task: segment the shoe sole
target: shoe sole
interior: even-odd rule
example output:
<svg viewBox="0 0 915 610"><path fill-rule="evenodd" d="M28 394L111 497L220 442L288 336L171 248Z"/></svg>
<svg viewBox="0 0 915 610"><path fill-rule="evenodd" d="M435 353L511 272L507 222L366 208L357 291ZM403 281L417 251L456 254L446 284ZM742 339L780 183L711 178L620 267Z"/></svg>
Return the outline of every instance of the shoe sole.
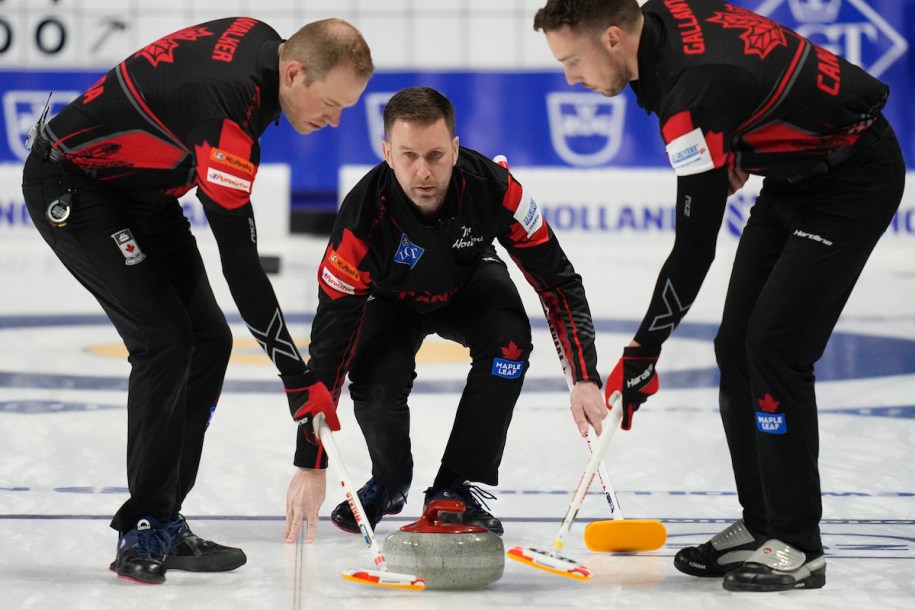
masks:
<svg viewBox="0 0 915 610"><path fill-rule="evenodd" d="M725 580L723 583L723 588L728 591L735 592L775 592L808 589L819 589L826 585L825 567L820 570L812 571L809 576L801 580L790 583L761 583L734 581Z"/></svg>
<svg viewBox="0 0 915 610"><path fill-rule="evenodd" d="M494 527L489 527L481 521L475 520L464 520L462 517L463 513L441 512L440 515L442 522L461 525L474 525L482 527L494 535L501 536L504 534L504 528L500 522L498 526Z"/></svg>
<svg viewBox="0 0 915 610"><path fill-rule="evenodd" d="M208 572L224 572L236 569L246 564L247 558L242 552L240 556L227 557L217 560L209 560L198 557L166 556L165 566L167 570L174 570L205 573Z"/></svg>
<svg viewBox="0 0 915 610"><path fill-rule="evenodd" d="M707 578L722 578L729 572L741 566L744 562L735 562L717 566L714 570L707 567L700 567L695 565L688 561L679 559L675 555L674 562L674 567L680 572L694 577Z"/></svg>
<svg viewBox="0 0 915 610"><path fill-rule="evenodd" d="M146 580L138 578L134 576L119 573L113 563L109 567L109 571L115 574L118 578L141 584L146 584L153 585L162 584L166 581L166 577L163 574L161 580Z"/></svg>
<svg viewBox="0 0 915 610"><path fill-rule="evenodd" d="M330 522L341 531L352 534L362 534L355 521L352 522L353 526L349 526L336 521L332 516ZM396 512L386 513L381 517L399 515L402 511L401 509ZM379 522L380 524L381 519L372 526L373 533Z"/></svg>
<svg viewBox="0 0 915 610"><path fill-rule="evenodd" d="M728 564L720 568L721 572L712 571L707 568L700 568L686 562L680 562L674 561L674 567L680 572L690 576L702 578L722 578L730 571L736 568L740 567L741 563Z"/></svg>

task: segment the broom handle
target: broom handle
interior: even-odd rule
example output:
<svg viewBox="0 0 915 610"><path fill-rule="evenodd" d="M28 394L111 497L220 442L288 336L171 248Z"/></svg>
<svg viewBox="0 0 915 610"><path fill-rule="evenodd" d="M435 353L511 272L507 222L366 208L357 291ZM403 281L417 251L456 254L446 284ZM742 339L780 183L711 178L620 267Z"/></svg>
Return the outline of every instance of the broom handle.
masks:
<svg viewBox="0 0 915 610"><path fill-rule="evenodd" d="M621 421L622 400L619 392L614 392L611 398L613 404L608 417L604 419L602 432L599 436L596 445L589 461L581 477L561 526L553 543L556 553L562 548L564 539L570 530L572 524L582 504L591 482L608 447L611 439Z"/></svg>
<svg viewBox="0 0 915 610"><path fill-rule="evenodd" d="M623 518L619 502L608 472L605 465L604 461L600 460L598 468L598 477L601 483L605 498L609 506L612 518L615 520L622 520ZM589 435L585 440L592 455L594 451Z"/></svg>
<svg viewBox="0 0 915 610"><path fill-rule="evenodd" d="M344 492L345 498L353 514L373 557L375 566L380 570L387 571L386 561L379 548L370 523L366 517L365 510L351 482L333 437L333 433L326 421L323 413L319 413L313 417L313 425L315 432L320 439L328 456L329 461L336 471Z"/></svg>
<svg viewBox="0 0 915 610"><path fill-rule="evenodd" d="M604 494L606 500L610 509L611 515L614 520L619 520L623 519L618 499L604 461L600 459L597 472ZM574 382L572 381L569 367L560 343L556 339L554 334L554 341L559 353L561 363L568 388L571 392L574 386ZM589 435L584 437L590 452L593 454L594 449ZM614 405L615 410L618 405Z"/></svg>

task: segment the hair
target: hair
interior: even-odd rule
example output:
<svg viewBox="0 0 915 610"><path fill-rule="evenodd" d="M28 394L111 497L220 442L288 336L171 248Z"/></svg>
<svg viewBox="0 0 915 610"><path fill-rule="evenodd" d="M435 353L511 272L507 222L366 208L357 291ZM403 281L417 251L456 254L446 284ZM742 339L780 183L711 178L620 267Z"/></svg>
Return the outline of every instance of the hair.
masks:
<svg viewBox="0 0 915 610"><path fill-rule="evenodd" d="M329 71L338 66L349 66L360 76L367 78L373 74L374 67L369 47L359 30L346 21L336 18L331 18L310 23L302 27L285 42L281 54L281 59L301 62L306 67L307 73L306 84L324 79Z"/></svg>
<svg viewBox="0 0 915 610"><path fill-rule="evenodd" d="M629 32L641 17L641 11L637 0L547 0L547 4L536 13L533 25L535 31L549 32L566 27L576 34L605 31L610 26L617 26Z"/></svg>
<svg viewBox="0 0 915 610"><path fill-rule="evenodd" d="M444 120L451 136L455 136L455 108L448 98L436 90L428 87L411 87L400 90L389 99L383 111L384 136L389 137L391 127L397 119L409 122L414 122L422 124L431 124L440 119Z"/></svg>

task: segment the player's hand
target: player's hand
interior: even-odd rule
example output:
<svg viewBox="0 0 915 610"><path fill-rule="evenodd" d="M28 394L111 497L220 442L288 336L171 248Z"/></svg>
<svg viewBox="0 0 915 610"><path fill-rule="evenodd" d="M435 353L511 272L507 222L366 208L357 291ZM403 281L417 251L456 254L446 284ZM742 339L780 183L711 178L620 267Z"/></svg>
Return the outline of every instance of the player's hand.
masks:
<svg viewBox="0 0 915 610"><path fill-rule="evenodd" d="M286 500L286 522L284 534L284 542L291 543L296 541L301 533L303 521L307 524L305 543L312 543L315 537L318 521L318 512L325 498L326 490L326 470L316 469L297 468L288 488Z"/></svg>
<svg viewBox="0 0 915 610"><path fill-rule="evenodd" d="M604 388L604 395L607 409L611 409L612 405L610 401L614 391L619 391L622 396L622 404L623 408L621 426L623 430L630 430L633 414L647 398L657 392L659 385L655 367L661 351L660 346L654 347L645 346L633 347L629 346L623 349L623 355L611 373Z"/></svg>
<svg viewBox="0 0 915 610"><path fill-rule="evenodd" d="M732 195L745 185L744 184L748 181L749 174L743 170L734 168L728 168L729 188L728 196Z"/></svg>
<svg viewBox="0 0 915 610"><path fill-rule="evenodd" d="M336 414L336 408L330 394L324 384L310 371L295 375L281 375L287 397L292 418L302 427L303 433L308 441L314 443L318 442L313 429L313 417L319 413L323 413L331 430L336 431L340 429L340 424Z"/></svg>
<svg viewBox="0 0 915 610"><path fill-rule="evenodd" d="M594 429L599 436L601 430L601 421L608 414L600 389L596 383L588 381L578 381L572 388L570 399L570 403L573 419L582 437L587 436L589 423Z"/></svg>

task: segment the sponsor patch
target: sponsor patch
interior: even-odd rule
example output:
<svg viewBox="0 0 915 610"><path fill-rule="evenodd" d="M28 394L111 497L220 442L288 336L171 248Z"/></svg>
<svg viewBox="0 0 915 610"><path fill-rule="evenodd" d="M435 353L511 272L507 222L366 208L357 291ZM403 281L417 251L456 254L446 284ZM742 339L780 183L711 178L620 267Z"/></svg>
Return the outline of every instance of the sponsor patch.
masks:
<svg viewBox="0 0 915 610"><path fill-rule="evenodd" d="M424 249L412 243L408 238L404 232L400 241L400 245L394 256L394 261L398 263L408 265L412 270L425 250Z"/></svg>
<svg viewBox="0 0 915 610"><path fill-rule="evenodd" d="M328 258L333 267L346 276L357 282L361 282L361 274L357 268L341 256L336 251L332 249L329 254Z"/></svg>
<svg viewBox="0 0 915 610"><path fill-rule="evenodd" d="M542 215L539 207L535 201L526 193L522 193L521 201L513 215L515 219L524 229L528 238L541 228L543 221Z"/></svg>
<svg viewBox="0 0 915 610"><path fill-rule="evenodd" d="M510 360L499 358L494 358L491 373L492 375L503 378L519 378L523 370L523 362Z"/></svg>
<svg viewBox="0 0 915 610"><path fill-rule="evenodd" d="M349 284L340 280L325 266L322 270L322 280L333 289L344 294L355 295L355 288Z"/></svg>
<svg viewBox="0 0 915 610"><path fill-rule="evenodd" d="M462 236L456 239L452 245L452 249L459 249L469 247L473 247L474 245L483 241L483 236L474 236L472 227L462 225L461 230Z"/></svg>
<svg viewBox="0 0 915 610"><path fill-rule="evenodd" d="M255 167L250 161L219 148L212 148L210 156L212 161L222 164L242 172L248 176L253 176L255 172Z"/></svg>
<svg viewBox="0 0 915 610"><path fill-rule="evenodd" d="M210 168L207 173L207 181L225 187L250 193L252 184L251 181L216 169Z"/></svg>
<svg viewBox="0 0 915 610"><path fill-rule="evenodd" d="M134 265L143 261L147 257L141 251L137 243L129 229L125 229L110 235L115 241L125 258L125 265Z"/></svg>
<svg viewBox="0 0 915 610"><path fill-rule="evenodd" d="M757 423L757 427L760 432L771 434L785 434L787 431L785 414L781 413L769 413L758 411L756 413Z"/></svg>
<svg viewBox="0 0 915 610"><path fill-rule="evenodd" d="M666 146L666 151L676 175L681 176L693 175L714 169L714 163L710 151L703 134L701 128L697 128L675 139Z"/></svg>
<svg viewBox="0 0 915 610"><path fill-rule="evenodd" d="M779 435L787 432L786 420L785 413L775 413L781 403L774 399L769 393L765 393L764 397L758 400L759 405L761 410L756 412L757 427L760 432Z"/></svg>

